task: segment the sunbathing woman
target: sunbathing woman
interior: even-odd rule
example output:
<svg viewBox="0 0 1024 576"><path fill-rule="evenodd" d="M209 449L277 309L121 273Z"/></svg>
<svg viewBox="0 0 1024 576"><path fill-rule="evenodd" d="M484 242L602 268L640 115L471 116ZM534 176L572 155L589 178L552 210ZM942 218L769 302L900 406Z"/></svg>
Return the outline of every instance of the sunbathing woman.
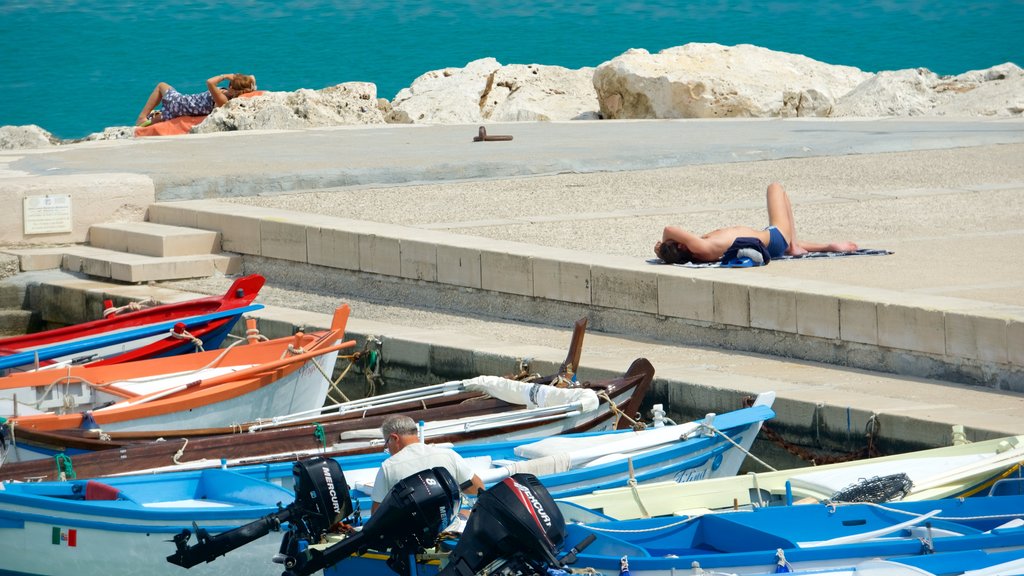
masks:
<svg viewBox="0 0 1024 576"><path fill-rule="evenodd" d="M848 252L857 250L857 245L851 242L838 242L825 244L797 241L792 209L788 195L779 183L771 183L767 190L767 205L769 226L762 230L741 226L737 226L719 229L700 236L675 226L664 227L662 240L655 244L655 252L665 263L684 263L689 262L702 263L718 261L738 237L753 237L759 239L766 247L771 257L776 258L784 254L797 256L809 252Z"/></svg>
<svg viewBox="0 0 1024 576"><path fill-rule="evenodd" d="M240 74L223 74L206 80L208 91L195 94L181 94L168 84L161 81L154 89L136 122L137 126L168 120L181 116L207 116L216 108L222 106L234 97L256 90L255 76ZM228 88L224 89L218 85L225 80L229 81ZM162 103L162 109L154 112L155 108Z"/></svg>

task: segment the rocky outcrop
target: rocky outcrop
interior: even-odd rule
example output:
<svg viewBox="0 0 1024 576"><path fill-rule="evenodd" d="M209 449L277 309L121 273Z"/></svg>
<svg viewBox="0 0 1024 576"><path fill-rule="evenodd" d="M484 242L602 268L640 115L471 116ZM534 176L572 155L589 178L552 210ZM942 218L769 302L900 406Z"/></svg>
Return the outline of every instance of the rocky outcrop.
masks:
<svg viewBox="0 0 1024 576"><path fill-rule="evenodd" d="M1024 70L1010 62L986 70L969 72L955 76L939 76L925 69L914 69L880 72L839 99L832 115L839 117L922 116L991 116L1000 117L1021 116L1024 111Z"/></svg>
<svg viewBox="0 0 1024 576"><path fill-rule="evenodd" d="M506 65L494 72L480 100L482 119L495 122L575 120L599 118L597 96L592 84L593 68L570 69L557 66L532 65Z"/></svg>
<svg viewBox="0 0 1024 576"><path fill-rule="evenodd" d="M384 116L378 105L375 84L362 82L350 82L318 90L301 89L294 92L272 92L249 98L237 98L216 109L201 123L192 129L192 133L206 133L239 130L294 129L359 124L384 124Z"/></svg>
<svg viewBox="0 0 1024 576"><path fill-rule="evenodd" d="M50 133L37 125L7 126L0 126L0 150L14 150L46 147L58 144L59 140Z"/></svg>
<svg viewBox="0 0 1024 576"><path fill-rule="evenodd" d="M503 66L492 57L471 62L465 68L448 68L429 72L416 79L411 86L399 92L392 104L395 113L414 123L439 124L526 121L546 121L597 118L597 99L592 84L592 68L573 70L558 66L526 65L513 65Z"/></svg>
<svg viewBox="0 0 1024 576"><path fill-rule="evenodd" d="M594 73L594 84L603 118L705 118L728 117L784 117L829 116L837 99L870 78L871 74L852 67L828 65L800 55L778 52L750 45L726 46L715 44L692 43L651 54L645 50L631 50L599 66Z"/></svg>
<svg viewBox="0 0 1024 576"><path fill-rule="evenodd" d="M398 92L391 105L396 112L403 113L412 123L454 124L459 123L477 123L483 120L480 103L482 95L490 77L502 65L492 57L472 61L463 68L447 68L428 72L416 78L410 86Z"/></svg>
<svg viewBox="0 0 1024 576"><path fill-rule="evenodd" d="M635 48L595 68L568 69L560 66L502 64L492 57L473 61L461 68L447 68L424 73L390 102L377 98L375 84L354 81L318 90L301 89L293 92L270 92L253 98L237 98L212 113L191 131L198 133L243 130L268 130L393 123L472 124L491 122L550 121L608 118L826 117L941 116L952 117L1019 117L1024 115L1024 70L1012 63L953 76L941 76L921 68L872 74L852 67L826 64L809 58L750 45L726 46L715 44L693 43L653 53ZM38 126L0 126L0 150L44 147L59 144L134 137L134 126L113 127L78 140L60 140Z"/></svg>
<svg viewBox="0 0 1024 576"><path fill-rule="evenodd" d="M120 126L116 127L109 127L100 132L91 134L83 139L75 140L72 142L89 141L117 140L120 139L134 138L135 130L135 126Z"/></svg>

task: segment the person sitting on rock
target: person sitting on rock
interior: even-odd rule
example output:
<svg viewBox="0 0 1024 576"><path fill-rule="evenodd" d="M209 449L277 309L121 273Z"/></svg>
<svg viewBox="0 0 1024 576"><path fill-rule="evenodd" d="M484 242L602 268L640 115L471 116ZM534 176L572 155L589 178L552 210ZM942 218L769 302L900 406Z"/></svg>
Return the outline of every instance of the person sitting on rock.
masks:
<svg viewBox="0 0 1024 576"><path fill-rule="evenodd" d="M675 226L666 226L663 231L662 240L656 243L654 249L657 256L666 263L707 263L719 261L738 237L752 237L762 241L772 259L785 255L797 256L811 252L851 252L859 249L853 242L813 243L797 240L792 209L788 194L779 183L771 183L767 189L767 206L769 226L762 230L741 226L718 229L701 236Z"/></svg>
<svg viewBox="0 0 1024 576"><path fill-rule="evenodd" d="M194 94L182 94L165 82L158 83L149 97L136 122L137 127L182 116L207 116L215 109L222 106L234 97L257 90L255 76L242 74L222 74L206 80L208 91ZM229 81L228 88L222 88L218 85L225 80ZM157 106L162 104L162 110L154 111Z"/></svg>

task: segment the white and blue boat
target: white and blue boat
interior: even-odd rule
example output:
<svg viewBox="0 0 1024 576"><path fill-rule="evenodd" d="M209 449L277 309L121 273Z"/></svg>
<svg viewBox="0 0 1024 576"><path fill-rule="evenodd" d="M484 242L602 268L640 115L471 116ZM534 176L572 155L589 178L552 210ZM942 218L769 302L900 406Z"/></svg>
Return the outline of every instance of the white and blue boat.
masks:
<svg viewBox="0 0 1024 576"><path fill-rule="evenodd" d="M183 576L183 570L166 562L165 557L173 551L172 537L196 523L213 533L219 533L242 526L278 510L278 503L287 504L295 498L293 493L276 485L229 471L214 469L191 474L109 479L102 483L94 480L0 484L0 575L75 574L79 576L102 576L118 574L165 574ZM203 564L189 574L208 575L231 573L248 574L276 574L270 561L278 544L269 538L237 551L221 564Z"/></svg>
<svg viewBox="0 0 1024 576"><path fill-rule="evenodd" d="M433 540L447 520L444 490L429 493L409 488L434 478L425 472L406 480L399 493L392 492L359 533L332 537L329 544L303 548L295 545L297 535L291 532L284 537L281 553L287 557L285 576L302 576L323 570L327 576L411 574L415 575L468 576L482 574L680 576L765 575L783 573L827 576L1010 576L1024 571L1024 494L886 504L856 503L772 507L692 516L620 521L555 501L534 475L515 475L481 494L459 537L443 537L436 547ZM198 547L186 551L203 557L210 552ZM379 544L384 541L393 542L386 551ZM433 517L428 510L442 511Z"/></svg>
<svg viewBox="0 0 1024 576"><path fill-rule="evenodd" d="M889 574L958 574L1024 558L1024 496L1014 495L881 504L865 503L816 504L765 508L685 517L667 517L622 521L591 517L585 522L567 522L565 542L572 544L593 536L593 543L576 556L571 568L591 568L599 572L617 574L622 558L627 558L631 576L666 576L683 573L728 574L770 574L788 572L811 574L864 573L885 566ZM564 509L566 519L583 520L587 515L576 516L573 511Z"/></svg>
<svg viewBox="0 0 1024 576"><path fill-rule="evenodd" d="M595 490L626 486L632 483L667 481L684 482L737 475L763 422L773 417L774 392L760 394L751 407L717 415L709 414L704 420L637 431L625 430L558 435L543 439L496 441L452 446L488 486L517 473L532 473L543 479L548 490L560 498L590 493ZM378 437L371 444L381 448L370 453L336 458L341 465L354 498L362 509L369 509L369 496L378 469L387 456ZM243 464L230 468L240 473L273 481L291 490L290 462L268 464Z"/></svg>
<svg viewBox="0 0 1024 576"><path fill-rule="evenodd" d="M174 551L172 538L186 530L217 536L279 512L294 499L297 477L292 463L274 463L161 474L139 474L105 478L101 481L79 481L0 484L0 574L116 574L133 572L182 576L183 570L164 559ZM557 496L582 493L595 488L621 486L633 480L698 477L736 474L763 421L774 416L770 406L774 395L768 394L754 406L676 427L653 428L643 432L615 431L567 436L578 444L556 458L570 462L569 469L540 476ZM215 564L199 563L189 574L244 573L248 575L281 573L282 566L271 562L279 547L275 538L263 538L232 552ZM502 442L454 447L494 483L514 472L514 462L529 463L533 454L522 450L538 442ZM385 456L384 452L332 459L339 464L353 489L344 491L355 504L355 516L366 517L369 509L368 486L356 486L357 478L371 479ZM600 458L614 448L619 451L616 458Z"/></svg>

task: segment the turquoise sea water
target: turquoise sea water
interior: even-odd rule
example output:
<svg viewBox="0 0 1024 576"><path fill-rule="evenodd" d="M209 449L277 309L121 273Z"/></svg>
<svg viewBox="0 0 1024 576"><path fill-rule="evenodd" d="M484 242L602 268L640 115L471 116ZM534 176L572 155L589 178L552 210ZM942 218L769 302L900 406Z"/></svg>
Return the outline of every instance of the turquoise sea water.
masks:
<svg viewBox="0 0 1024 576"><path fill-rule="evenodd" d="M955 74L1011 61L1024 66L1024 1L860 0L821 2L795 0L725 1L610 0L430 1L423 0L365 1L164 0L157 2L81 0L0 0L0 125L37 124L63 138L76 138L110 126L132 124L156 82L166 81L182 92L202 92L207 77L232 71L256 74L260 88L274 90L317 89L347 81L375 82L380 97L391 98L422 73L492 55L502 63L534 63L577 67L596 66L632 47L654 51L691 42L748 43L871 71L924 67L941 74Z"/></svg>

